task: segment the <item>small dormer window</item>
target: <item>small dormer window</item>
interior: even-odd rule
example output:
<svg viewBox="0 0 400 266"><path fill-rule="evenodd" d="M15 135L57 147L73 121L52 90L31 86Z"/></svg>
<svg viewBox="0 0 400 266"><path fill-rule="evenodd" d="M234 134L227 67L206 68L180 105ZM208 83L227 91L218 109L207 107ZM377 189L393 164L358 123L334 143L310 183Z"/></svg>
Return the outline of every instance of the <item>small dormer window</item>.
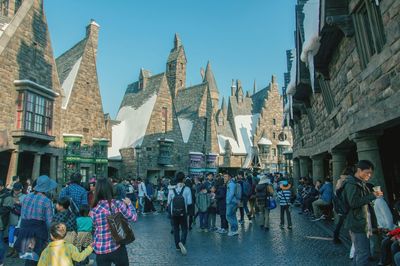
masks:
<svg viewBox="0 0 400 266"><path fill-rule="evenodd" d="M218 118L218 126L223 126L224 122L223 116L221 115L219 115Z"/></svg>
<svg viewBox="0 0 400 266"><path fill-rule="evenodd" d="M272 119L273 125L276 125L276 119L274 118Z"/></svg>

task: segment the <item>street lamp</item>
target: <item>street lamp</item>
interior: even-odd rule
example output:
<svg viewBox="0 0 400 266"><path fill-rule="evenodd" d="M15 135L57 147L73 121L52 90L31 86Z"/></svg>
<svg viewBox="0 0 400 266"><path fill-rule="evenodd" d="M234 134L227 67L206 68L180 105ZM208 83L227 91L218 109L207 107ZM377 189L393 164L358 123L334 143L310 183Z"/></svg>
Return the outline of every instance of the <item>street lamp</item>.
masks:
<svg viewBox="0 0 400 266"><path fill-rule="evenodd" d="M134 149L135 149L136 157L136 162L137 170L136 168L137 174L136 172L137 176L138 177L139 177L140 169L140 162L139 158L140 160L139 156L141 151L141 147L138 143L138 145L136 145Z"/></svg>

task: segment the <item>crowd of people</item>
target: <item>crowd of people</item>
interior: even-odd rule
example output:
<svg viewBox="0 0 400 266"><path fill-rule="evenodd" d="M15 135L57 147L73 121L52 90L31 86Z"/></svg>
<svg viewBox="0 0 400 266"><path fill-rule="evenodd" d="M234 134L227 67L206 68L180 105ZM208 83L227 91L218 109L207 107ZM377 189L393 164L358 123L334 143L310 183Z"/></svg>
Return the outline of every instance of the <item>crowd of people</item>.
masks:
<svg viewBox="0 0 400 266"><path fill-rule="evenodd" d="M315 222L329 218L338 217L333 239L336 244L341 244L340 235L342 227L350 233L352 244L350 255L356 265L369 265L380 246L378 265L400 264L400 229L399 225L400 205L399 201L390 209L379 186L375 186L369 183L374 167L370 161L361 161L354 167L346 167L334 187L330 178L313 182L311 178L300 178L297 188L293 188L293 180L279 173L268 174L240 171L234 176L229 173L215 174L211 173L191 178L180 172L174 177L158 178L154 184L147 179L92 178L83 186L81 174L73 174L65 187L56 195L57 183L46 175L40 176L33 182L28 181L22 184L18 177L14 177L12 183L6 186L0 179L0 239L8 239L8 244L0 240L0 266L4 261L4 257L19 257L25 260L25 265L91 265L94 257L98 265L129 265L128 253L125 244L118 244L113 238L108 221L110 215L120 212L129 222L136 221L138 213L142 216L166 212L171 224L171 228L176 250L187 255L186 241L189 231L197 227L199 232L225 234L230 238L239 234L239 227L245 223L254 223L264 232L269 231L271 226L269 217L271 209L280 208L280 229L293 229L291 213L292 206L297 204L301 209L300 214L309 215L311 221ZM90 256L94 252L95 256Z"/></svg>

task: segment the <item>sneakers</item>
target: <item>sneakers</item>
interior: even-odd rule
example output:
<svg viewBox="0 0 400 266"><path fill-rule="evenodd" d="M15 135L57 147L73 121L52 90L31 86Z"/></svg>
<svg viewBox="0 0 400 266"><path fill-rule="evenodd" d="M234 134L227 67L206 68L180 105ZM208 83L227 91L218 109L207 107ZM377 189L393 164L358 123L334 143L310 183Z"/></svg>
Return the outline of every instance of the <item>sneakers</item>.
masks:
<svg viewBox="0 0 400 266"><path fill-rule="evenodd" d="M238 235L238 231L229 231L228 236L233 236Z"/></svg>
<svg viewBox="0 0 400 266"><path fill-rule="evenodd" d="M244 220L239 220L238 223L239 225L243 225L244 224Z"/></svg>
<svg viewBox="0 0 400 266"><path fill-rule="evenodd" d="M284 229L284 225L280 225L280 229Z"/></svg>
<svg viewBox="0 0 400 266"><path fill-rule="evenodd" d="M224 234L228 233L229 232L225 229L221 228L222 229L217 230L217 233Z"/></svg>
<svg viewBox="0 0 400 266"><path fill-rule="evenodd" d="M290 226L287 227L290 231L292 228L291 224Z"/></svg>
<svg viewBox="0 0 400 266"><path fill-rule="evenodd" d="M182 242L180 242L178 243L181 253L183 254L181 255L186 255L187 253L187 251L185 247Z"/></svg>
<svg viewBox="0 0 400 266"><path fill-rule="evenodd" d="M321 217L313 219L312 221L315 222L315 221L324 220L327 218L325 217L327 216L323 215Z"/></svg>

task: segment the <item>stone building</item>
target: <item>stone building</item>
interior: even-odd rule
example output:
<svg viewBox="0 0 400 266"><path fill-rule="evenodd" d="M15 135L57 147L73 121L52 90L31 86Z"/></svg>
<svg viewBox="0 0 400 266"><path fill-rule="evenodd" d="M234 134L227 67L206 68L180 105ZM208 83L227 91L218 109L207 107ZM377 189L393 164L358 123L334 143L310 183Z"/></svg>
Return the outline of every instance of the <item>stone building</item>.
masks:
<svg viewBox="0 0 400 266"><path fill-rule="evenodd" d="M63 165L63 171L64 177L68 177L74 172L81 172L84 182L89 177L94 175L101 176L108 176L108 169L107 150L111 132L111 126L109 117L103 111L96 66L96 62L98 42L99 25L92 20L86 28L86 36L69 50L65 52L56 59L57 70L64 95L62 99L61 111L62 123L61 129L63 140L65 147Z"/></svg>
<svg viewBox="0 0 400 266"><path fill-rule="evenodd" d="M97 124L106 123L101 108L101 101L99 93L95 65L95 44L98 38L91 34L94 25L90 24L88 28L88 41L86 42L79 71L75 69L78 76L89 75L85 78L75 79L83 85L70 81L71 89L67 94L64 85L69 69L60 67L54 57L42 0L2 0L0 4L0 148L0 179L10 182L12 176L19 175L22 179L35 178L42 174L46 174L59 181L64 181L63 165L64 161L64 140L63 133L80 134L89 139L98 138L97 143L102 142L104 138L110 139L110 131L102 130L91 135L84 134L73 127L81 122L73 119L72 116L85 117L85 110L75 106L75 102L81 101L84 97L88 97L87 103L91 110L92 119L96 125L84 126L83 120L80 128L88 127L93 131ZM86 86L88 95L79 95L78 91L82 91ZM66 108L64 102L70 100ZM100 158L108 159L106 154ZM69 60L64 56L64 61Z"/></svg>
<svg viewBox="0 0 400 266"><path fill-rule="evenodd" d="M371 183L382 185L387 198L391 200L399 198L400 172L399 156L395 156L400 148L400 91L400 2L395 0L370 1L366 0L325 0L298 1L296 9L296 54L291 73L293 74L287 92L290 99L287 115L294 130L294 177L311 176L315 179L330 175L337 179L346 165L351 165L362 159L368 159L374 163L375 169Z"/></svg>
<svg viewBox="0 0 400 266"><path fill-rule="evenodd" d="M283 105L274 76L269 86L257 92L255 88L252 97L249 92L245 95L239 80L232 87L232 93L226 106L225 99L219 109L219 91L210 63L201 71L202 83L186 88L186 69L187 61L183 44L178 35L175 35L173 48L168 56L165 73L153 75L149 70L141 69L137 81L128 86L112 128L113 142L109 149L110 173L131 176L145 176L152 179L163 176L172 176L179 170L194 176L207 172L216 172L217 168L235 170L242 168L263 168L267 166L271 170L281 170L286 167L281 153L290 145L291 135L282 131Z"/></svg>

